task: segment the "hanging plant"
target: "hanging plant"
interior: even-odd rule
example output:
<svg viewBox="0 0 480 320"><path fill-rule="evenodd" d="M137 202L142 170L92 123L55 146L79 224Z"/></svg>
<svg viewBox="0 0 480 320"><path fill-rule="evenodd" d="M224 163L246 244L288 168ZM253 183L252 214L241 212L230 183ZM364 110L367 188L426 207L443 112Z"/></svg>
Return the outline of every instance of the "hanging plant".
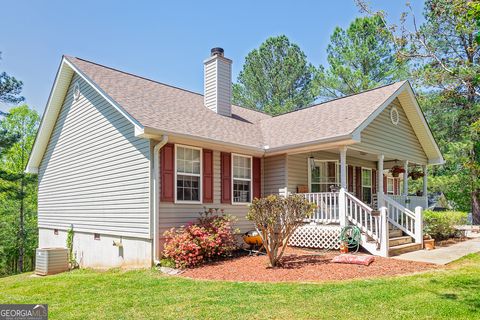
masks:
<svg viewBox="0 0 480 320"><path fill-rule="evenodd" d="M409 173L409 177L413 179L411 180L416 180L424 176L424 173L421 171L415 168Z"/></svg>
<svg viewBox="0 0 480 320"><path fill-rule="evenodd" d="M400 173L404 173L405 171L405 169L403 167L396 165L394 166L390 169L390 173L391 173L393 177L398 177Z"/></svg>

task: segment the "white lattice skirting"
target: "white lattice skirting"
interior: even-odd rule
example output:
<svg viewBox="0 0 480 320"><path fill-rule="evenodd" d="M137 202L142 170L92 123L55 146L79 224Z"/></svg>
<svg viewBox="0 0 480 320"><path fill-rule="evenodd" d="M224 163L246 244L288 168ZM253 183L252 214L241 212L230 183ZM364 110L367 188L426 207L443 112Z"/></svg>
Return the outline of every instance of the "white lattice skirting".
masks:
<svg viewBox="0 0 480 320"><path fill-rule="evenodd" d="M339 238L341 231L341 226L321 225L317 225L307 224L302 226L297 228L297 229L290 239L289 244L291 246L313 248L335 249L339 250L340 244Z"/></svg>

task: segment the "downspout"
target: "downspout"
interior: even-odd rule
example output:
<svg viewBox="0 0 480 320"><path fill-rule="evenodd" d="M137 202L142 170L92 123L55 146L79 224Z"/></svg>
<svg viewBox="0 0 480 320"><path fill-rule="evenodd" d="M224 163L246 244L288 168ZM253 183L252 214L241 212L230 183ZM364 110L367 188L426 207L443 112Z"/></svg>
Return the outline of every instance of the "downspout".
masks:
<svg viewBox="0 0 480 320"><path fill-rule="evenodd" d="M153 175L153 192L152 198L153 214L153 259L154 265L159 264L158 246L159 240L158 234L159 224L159 196L160 198L159 189L159 176L160 172L159 161L159 152L162 147L168 142L168 135L163 135L162 140L155 145L153 150L154 154Z"/></svg>

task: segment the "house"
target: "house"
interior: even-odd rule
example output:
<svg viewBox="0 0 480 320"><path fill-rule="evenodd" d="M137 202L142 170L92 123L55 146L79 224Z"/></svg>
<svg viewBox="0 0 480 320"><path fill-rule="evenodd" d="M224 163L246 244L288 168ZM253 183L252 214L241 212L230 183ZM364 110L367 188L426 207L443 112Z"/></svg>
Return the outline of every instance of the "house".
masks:
<svg viewBox="0 0 480 320"><path fill-rule="evenodd" d="M71 227L75 231L74 250L79 264L90 267L149 266L160 258L163 231L196 219L204 207L221 208L238 217L238 227L245 232L253 227L245 218L248 203L255 197L271 194L301 193L319 206L314 215L296 234L291 244L315 247L336 247L335 238L343 225L354 224L362 229L362 245L372 253L385 256L392 254L392 242L402 250L415 250L421 246L421 209L426 206L426 165L443 163L442 157L408 82L399 82L275 117L231 104L231 61L224 56L223 49L215 47L204 63L204 91L203 95L117 70L78 58L66 56L62 58L26 171L38 174L38 222L40 247L65 246L67 232ZM388 169L398 165L409 170L423 170L423 195L409 195L407 173L395 178Z"/></svg>

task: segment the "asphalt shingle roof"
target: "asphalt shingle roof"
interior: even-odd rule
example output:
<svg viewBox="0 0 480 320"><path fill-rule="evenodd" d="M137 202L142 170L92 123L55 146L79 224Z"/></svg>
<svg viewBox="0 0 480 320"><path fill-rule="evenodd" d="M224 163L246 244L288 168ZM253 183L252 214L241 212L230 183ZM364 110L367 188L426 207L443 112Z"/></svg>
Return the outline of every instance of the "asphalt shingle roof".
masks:
<svg viewBox="0 0 480 320"><path fill-rule="evenodd" d="M405 83L399 82L361 93L312 106L308 108L274 117L252 110L232 105L232 118L216 114L203 105L203 95L157 82L81 59L72 57L65 57L143 126L175 134L187 135L251 147L262 148L267 145L271 148L293 145L342 136L351 133Z"/></svg>

